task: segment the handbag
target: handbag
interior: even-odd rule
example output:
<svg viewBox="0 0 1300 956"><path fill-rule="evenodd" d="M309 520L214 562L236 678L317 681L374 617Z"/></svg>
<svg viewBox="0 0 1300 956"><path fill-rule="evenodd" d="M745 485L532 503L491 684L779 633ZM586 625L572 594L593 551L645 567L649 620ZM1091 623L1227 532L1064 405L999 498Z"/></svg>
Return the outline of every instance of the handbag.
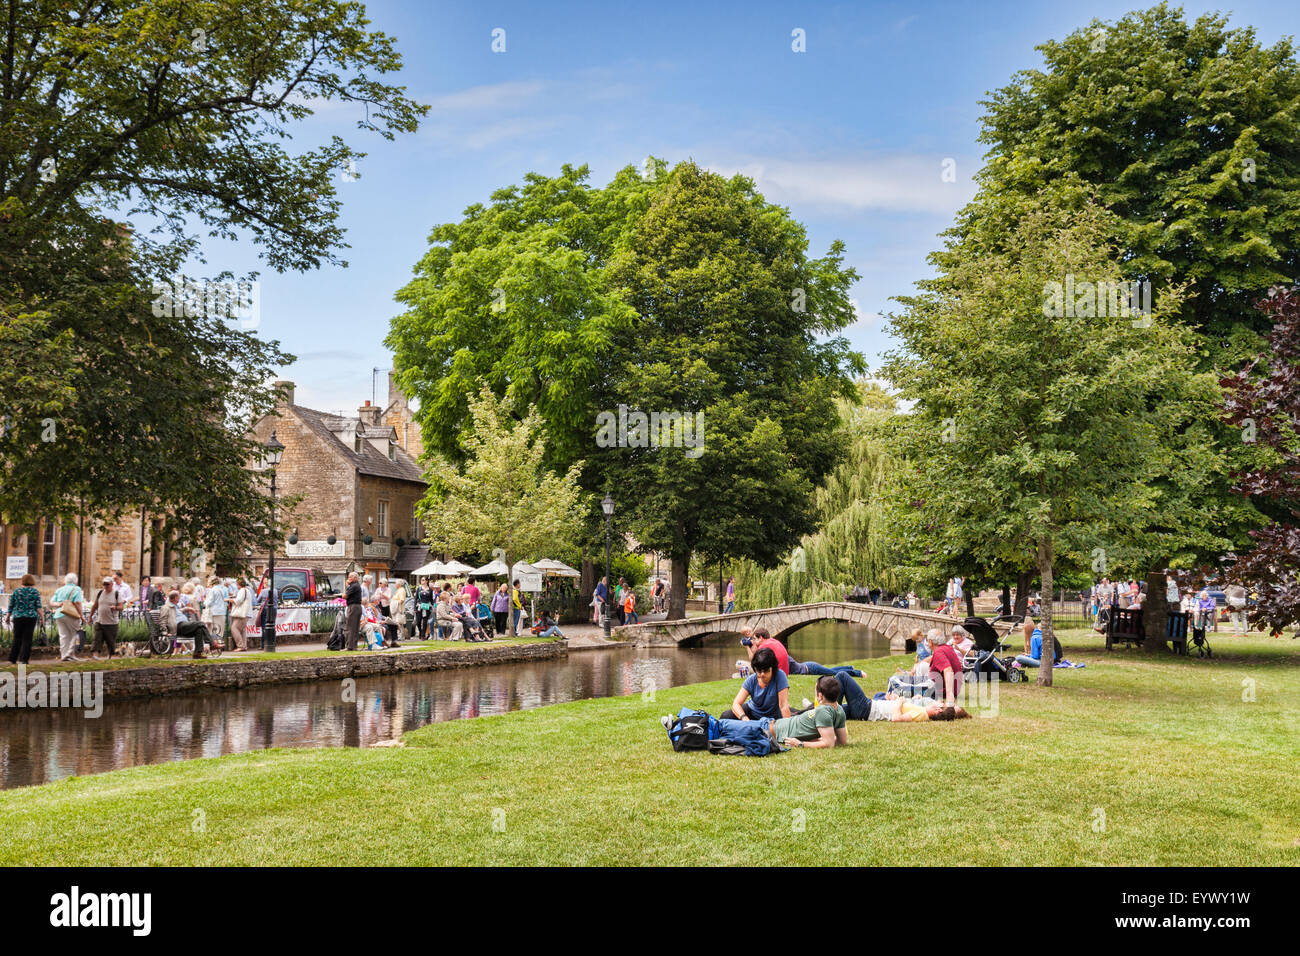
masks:
<svg viewBox="0 0 1300 956"><path fill-rule="evenodd" d="M75 618L78 621L82 620L82 615L76 603L70 600L64 600L61 605L61 611L64 616Z"/></svg>

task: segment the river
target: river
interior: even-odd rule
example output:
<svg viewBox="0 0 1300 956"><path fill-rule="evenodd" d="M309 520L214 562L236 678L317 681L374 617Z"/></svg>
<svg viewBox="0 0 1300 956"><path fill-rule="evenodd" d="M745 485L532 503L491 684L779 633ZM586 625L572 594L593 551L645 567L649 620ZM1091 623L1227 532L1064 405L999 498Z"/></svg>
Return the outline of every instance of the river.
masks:
<svg viewBox="0 0 1300 956"><path fill-rule="evenodd" d="M0 711L0 790L133 766L236 753L273 747L369 746L400 737L403 733L432 722L465 719L581 699L623 695L726 678L745 655L735 636L712 638L699 648L658 647L573 650L563 659L356 679L353 699L345 701L341 681L258 686L241 690L106 702L101 718L87 719L80 710L56 709ZM888 639L862 627L822 621L795 632L788 643L794 658L830 664L890 654ZM727 700L700 701L721 710Z"/></svg>

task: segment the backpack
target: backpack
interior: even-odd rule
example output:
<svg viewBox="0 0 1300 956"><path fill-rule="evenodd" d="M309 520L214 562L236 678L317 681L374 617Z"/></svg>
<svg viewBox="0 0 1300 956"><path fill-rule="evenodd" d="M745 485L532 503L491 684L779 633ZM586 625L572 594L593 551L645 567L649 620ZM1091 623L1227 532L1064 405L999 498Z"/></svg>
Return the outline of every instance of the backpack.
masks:
<svg viewBox="0 0 1300 956"><path fill-rule="evenodd" d="M705 712L683 707L668 729L668 734L674 750L678 752L686 750L704 750L708 748L709 742L719 736L718 720Z"/></svg>

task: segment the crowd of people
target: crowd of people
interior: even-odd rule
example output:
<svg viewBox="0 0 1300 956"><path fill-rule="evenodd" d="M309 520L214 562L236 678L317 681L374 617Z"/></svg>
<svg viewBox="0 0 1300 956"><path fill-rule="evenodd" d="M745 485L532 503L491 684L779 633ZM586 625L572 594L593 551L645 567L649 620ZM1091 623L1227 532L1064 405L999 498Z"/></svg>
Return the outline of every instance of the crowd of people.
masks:
<svg viewBox="0 0 1300 956"><path fill-rule="evenodd" d="M224 643L230 639L239 650L248 649L247 624L255 606L251 588L246 578L195 577L166 589L154 587L150 576L143 577L137 595L120 571L102 579L101 587L86 595L74 573L66 574L63 584L44 600L31 574L24 575L9 599L4 619L14 636L9 658L10 663L28 663L35 632L49 621L57 628L60 661L76 662L82 660L75 652L87 636L92 637L91 659L98 660L116 656L120 623L125 613L157 611L162 634L194 645L193 657L204 658L204 648L216 641Z"/></svg>
<svg viewBox="0 0 1300 956"><path fill-rule="evenodd" d="M784 644L763 628L743 631L742 642L749 656L749 670L730 706L718 716L720 734L725 737L746 735L746 725L757 721L763 733L778 745L788 747L831 748L847 744L846 720L906 722L966 719L971 715L957 703L962 687L962 657L970 645L970 637L958 626L953 636L959 641L955 648L941 629L930 630L925 655L936 684L936 698L915 696L894 687L870 696L858 683L864 673L849 665L828 666L812 661L799 662L791 658ZM815 700L804 699L797 710L790 704L790 674L818 675ZM670 715L660 718L666 729L672 726Z"/></svg>

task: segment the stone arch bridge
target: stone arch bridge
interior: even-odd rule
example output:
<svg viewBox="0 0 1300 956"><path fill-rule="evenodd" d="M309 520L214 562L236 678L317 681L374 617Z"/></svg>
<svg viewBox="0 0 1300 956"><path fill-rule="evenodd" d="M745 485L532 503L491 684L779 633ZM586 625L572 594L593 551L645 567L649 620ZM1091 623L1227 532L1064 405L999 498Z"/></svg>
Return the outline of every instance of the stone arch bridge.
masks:
<svg viewBox="0 0 1300 956"><path fill-rule="evenodd" d="M827 620L862 625L889 637L893 649L901 649L911 629L918 628L924 631L937 626L949 635L957 620L934 612L849 602L821 602L816 603L737 612L731 614L690 617L679 620L649 622L612 628L612 634L617 640L633 642L640 646L695 643L708 635L724 633L739 633L745 628L764 627L776 638L786 641L792 633L809 624Z"/></svg>

